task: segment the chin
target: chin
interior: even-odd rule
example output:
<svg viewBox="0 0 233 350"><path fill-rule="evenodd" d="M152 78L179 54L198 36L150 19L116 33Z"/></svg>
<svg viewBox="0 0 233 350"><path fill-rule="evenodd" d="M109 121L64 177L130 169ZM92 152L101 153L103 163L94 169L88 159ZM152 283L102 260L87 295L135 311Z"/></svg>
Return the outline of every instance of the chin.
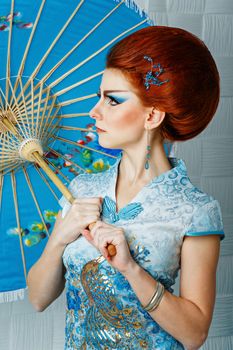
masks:
<svg viewBox="0 0 233 350"><path fill-rule="evenodd" d="M101 147L109 149L121 149L120 145L116 145L112 143L106 142L100 142L100 139L98 142Z"/></svg>

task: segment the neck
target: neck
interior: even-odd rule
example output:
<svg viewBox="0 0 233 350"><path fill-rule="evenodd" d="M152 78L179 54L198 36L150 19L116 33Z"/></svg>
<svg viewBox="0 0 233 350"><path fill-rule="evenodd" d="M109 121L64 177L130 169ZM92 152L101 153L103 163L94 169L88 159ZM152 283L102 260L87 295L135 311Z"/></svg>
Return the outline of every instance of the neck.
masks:
<svg viewBox="0 0 233 350"><path fill-rule="evenodd" d="M164 146L162 141L155 141L151 144L151 156L149 162L149 169L145 169L146 153L146 148L143 153L140 149L136 150L134 146L133 150L128 149L123 151L123 153L119 168L119 175L122 180L132 186L133 185L141 183L145 183L165 172L172 168L164 150Z"/></svg>

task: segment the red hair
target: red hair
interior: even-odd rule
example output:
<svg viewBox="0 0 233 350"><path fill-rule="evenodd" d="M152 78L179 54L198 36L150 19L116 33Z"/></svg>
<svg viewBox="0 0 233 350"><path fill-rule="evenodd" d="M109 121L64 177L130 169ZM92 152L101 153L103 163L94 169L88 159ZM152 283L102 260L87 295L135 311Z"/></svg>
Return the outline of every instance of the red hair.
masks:
<svg viewBox="0 0 233 350"><path fill-rule="evenodd" d="M135 92L145 106L153 106L159 110L166 112L165 118L160 126L160 131L163 138L173 141L179 141L191 139L204 130L213 117L218 106L220 91L220 82L218 71L214 59L205 44L199 38L183 29L163 26L152 26L141 29L126 37L111 48L107 56L106 64L106 68L113 68L121 70L132 86ZM144 59L144 56L152 57L154 65L159 63L165 71L160 75L159 80L163 81L170 80L160 86L151 85L147 91L144 83L146 74L151 68L150 63Z"/></svg>

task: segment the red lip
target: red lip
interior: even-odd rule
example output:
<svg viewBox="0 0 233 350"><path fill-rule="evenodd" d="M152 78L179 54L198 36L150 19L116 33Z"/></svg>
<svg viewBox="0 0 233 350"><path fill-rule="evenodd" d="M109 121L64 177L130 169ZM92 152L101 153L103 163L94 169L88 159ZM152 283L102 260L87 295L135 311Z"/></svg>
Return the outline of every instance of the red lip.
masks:
<svg viewBox="0 0 233 350"><path fill-rule="evenodd" d="M96 131L99 132L106 132L106 131L97 127L96 126Z"/></svg>

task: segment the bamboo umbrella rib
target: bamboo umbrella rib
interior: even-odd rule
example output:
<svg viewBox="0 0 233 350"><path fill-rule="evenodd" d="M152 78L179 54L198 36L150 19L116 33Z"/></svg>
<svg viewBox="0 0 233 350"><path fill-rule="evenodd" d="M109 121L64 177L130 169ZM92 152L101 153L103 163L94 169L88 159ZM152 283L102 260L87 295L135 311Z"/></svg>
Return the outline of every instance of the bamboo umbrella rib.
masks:
<svg viewBox="0 0 233 350"><path fill-rule="evenodd" d="M6 153L5 150L5 142L3 140L7 139L6 138L5 134L3 132L1 135L1 141L2 149L2 153L5 154ZM4 162L6 161L2 160L1 164L2 162L2 170L4 167Z"/></svg>
<svg viewBox="0 0 233 350"><path fill-rule="evenodd" d="M55 154L59 157L61 157L65 161L70 163L77 168L83 171L84 172L86 172L86 169L83 168L74 162L70 159L65 156L59 152L50 147L47 148L51 151L51 152Z"/></svg>
<svg viewBox="0 0 233 350"><path fill-rule="evenodd" d="M2 172L0 175L0 210L1 212L2 200L3 187L4 183L4 176Z"/></svg>
<svg viewBox="0 0 233 350"><path fill-rule="evenodd" d="M34 79L38 73L42 66L45 61L55 45L60 38L63 34L70 23L78 11L81 7L84 2L84 0L81 0L80 2L75 9L60 31L57 36L54 40L45 54L42 58L38 65L30 76Z"/></svg>
<svg viewBox="0 0 233 350"><path fill-rule="evenodd" d="M26 118L27 124L30 125L29 122L29 118L28 114L25 100L25 96L23 92L22 96L23 98L24 107ZM23 86L22 85L22 81L21 76L19 80L20 85L20 89L22 93ZM31 128L29 128L29 132L31 138L32 137ZM22 115L20 117L22 120ZM44 2L46 0L42 1Z"/></svg>
<svg viewBox="0 0 233 350"><path fill-rule="evenodd" d="M40 87L39 99L38 104L37 114L36 121L36 133L38 134L39 118L40 113L41 101L42 95L43 83Z"/></svg>
<svg viewBox="0 0 233 350"><path fill-rule="evenodd" d="M26 269L26 265L25 258L24 249L22 239L20 222L18 206L17 194L16 183L15 174L13 170L11 173L11 177L13 193L15 209L16 218L17 224L17 228L19 236L20 247L22 259L23 266L25 279L26 280L27 273Z"/></svg>
<svg viewBox="0 0 233 350"><path fill-rule="evenodd" d="M52 111L55 107L55 100L56 100L55 98L52 104L51 103L50 109L47 115L44 120L45 120L44 125L43 123L43 128L41 128L40 133L38 136L38 138L42 139L48 133L53 122L56 118L57 114L59 111L61 107L62 106L58 106L55 111L53 115L51 115ZM59 124L60 122L59 118L56 124L55 122L55 125Z"/></svg>
<svg viewBox="0 0 233 350"><path fill-rule="evenodd" d="M3 153L9 154L11 153L14 154L18 154L17 147L20 145L17 143L12 139L11 143L7 138L7 140L4 146L6 147L4 149L7 151Z"/></svg>
<svg viewBox="0 0 233 350"><path fill-rule="evenodd" d="M43 141L44 137L47 141L56 129L58 126L60 122L60 120L59 118L53 126L52 123L54 119L51 119L46 128L46 131L40 136L40 140L41 138ZM57 113L59 109L58 107L57 111Z"/></svg>
<svg viewBox="0 0 233 350"><path fill-rule="evenodd" d="M5 110L7 110L7 106L9 91L9 83L11 72L11 47L12 29L13 20L14 6L14 0L12 0L11 3L10 23L10 25L8 39L7 57L6 78L6 83L5 106Z"/></svg>
<svg viewBox="0 0 233 350"><path fill-rule="evenodd" d="M18 155L18 152L14 149L11 148L7 149L0 149L0 153L1 157L0 158L0 163L2 159L5 158L9 160L9 161L12 159L8 159L15 155Z"/></svg>
<svg viewBox="0 0 233 350"><path fill-rule="evenodd" d="M54 135L51 137L57 140L61 140L59 141L67 143L73 145L75 145L77 147L78 147L82 148L87 149L94 152L105 155L112 158L116 159L117 157L107 153L90 147L83 145L77 143L77 142L62 138L58 136Z"/></svg>
<svg viewBox="0 0 233 350"><path fill-rule="evenodd" d="M52 114L48 119L55 118L57 118L62 119L58 117L60 116L58 115ZM24 114L23 114L21 119L20 117L20 120L26 123L26 119ZM31 116L27 123L27 125L31 125L32 121L31 123ZM40 118L42 118L42 114L40 114Z"/></svg>
<svg viewBox="0 0 233 350"><path fill-rule="evenodd" d="M10 131L8 134L4 134L4 145L8 147L8 149L11 149L15 151L18 150L19 142L19 140L18 140L14 137L13 136Z"/></svg>
<svg viewBox="0 0 233 350"><path fill-rule="evenodd" d="M148 21L146 20L144 20L140 22L122 33L103 46L101 48L74 67L65 73L59 78L50 84L51 88L52 88L58 84L68 76L71 74L87 62L96 56L108 47L117 40L129 32L138 27L144 23ZM44 81L45 81L43 78L41 79Z"/></svg>
<svg viewBox="0 0 233 350"><path fill-rule="evenodd" d="M40 170L37 164L35 164L35 168L40 176L41 176L42 179L48 187L56 200L57 202L59 199L53 190L48 181Z"/></svg>
<svg viewBox="0 0 233 350"><path fill-rule="evenodd" d="M51 88L48 88L46 97L45 102L45 104L43 108L42 115L40 122L38 133L39 137L40 138L42 126L43 126L45 115L45 113L47 109L49 99L50 89Z"/></svg>
<svg viewBox="0 0 233 350"><path fill-rule="evenodd" d="M7 167L3 169L3 172L4 176L8 173L14 170L15 170L16 166L15 168L15 163L11 166Z"/></svg>
<svg viewBox="0 0 233 350"><path fill-rule="evenodd" d="M63 178L66 182L70 183L70 179L65 176L60 170L58 167L57 167L51 162L46 158L44 158L45 162L54 168Z"/></svg>
<svg viewBox="0 0 233 350"><path fill-rule="evenodd" d="M117 10L125 1L126 0L123 0L123 1L115 6L107 15L90 30L74 47L52 68L41 80L36 86L37 87L43 82L47 81L50 76L55 72L66 59L80 46L82 42L84 42L100 25ZM28 84L29 83L26 83L25 88L26 89ZM26 100L28 96L27 94L26 98Z"/></svg>
<svg viewBox="0 0 233 350"><path fill-rule="evenodd" d="M8 127L9 126L5 125L4 126L8 132L12 132L11 131Z"/></svg>
<svg viewBox="0 0 233 350"><path fill-rule="evenodd" d="M52 115L48 118L46 119L57 119L61 120L62 119L70 119L82 117L89 117L89 113L82 113L78 114L70 114L66 115L54 114ZM30 125L32 124L31 118L29 119L25 118L26 114L24 115L20 115L23 117L19 119L23 121L25 120L29 126ZM95 130L88 129L84 129L81 131L92 131L94 132ZM60 106L56 108L59 110L59 109ZM62 126L60 127L59 125L59 128L63 128ZM79 129L81 130L81 128Z"/></svg>
<svg viewBox="0 0 233 350"><path fill-rule="evenodd" d="M73 99L64 101L59 103L60 106L65 106L78 102L88 99L92 98L97 96L97 94L96 93L88 95Z"/></svg>
<svg viewBox="0 0 233 350"><path fill-rule="evenodd" d="M11 164L9 163L15 164L15 162L20 160L19 157L18 159L16 154L12 155L14 156L11 156L10 160L8 155L5 155L1 156L0 165L2 162L2 160L4 160L4 164Z"/></svg>
<svg viewBox="0 0 233 350"><path fill-rule="evenodd" d="M18 71L17 78L14 87L14 93L16 93L16 90L18 86L19 80L19 78L20 80L24 70L25 64L27 57L31 44L35 32L44 6L46 0L42 0L38 13L30 35L23 57L21 62L20 67ZM10 105L12 104L12 100L11 98Z"/></svg>
<svg viewBox="0 0 233 350"><path fill-rule="evenodd" d="M39 101L40 100L36 101L36 99L39 98L40 93L35 94L33 95L34 99L34 107L37 107L38 109ZM31 108L28 108L31 106L32 101L31 99L27 101L25 99L25 106L26 106L28 111L31 111ZM19 110L22 114L22 111L24 111L24 107L22 102L20 106L19 104ZM41 104L45 103L46 101L46 97L45 97L41 99ZM48 92L45 90L49 89L47 87L42 91L43 93L44 94ZM54 96L55 95L50 95L49 99L52 99ZM15 108L14 106L14 111L18 111ZM28 105L29 107L27 107Z"/></svg>
<svg viewBox="0 0 233 350"><path fill-rule="evenodd" d="M10 150L11 150L15 152L16 152L17 148L19 144L12 138L13 139L9 139L8 135L5 134L4 137L5 135L4 140L5 138L4 143L4 148L7 149L7 154L9 151Z"/></svg>
<svg viewBox="0 0 233 350"><path fill-rule="evenodd" d="M41 220L44 226L44 228L46 232L48 237L50 236L49 232L46 225L44 218L39 205L34 191L28 173L23 165L23 170L25 177L27 183L29 188L34 201L36 207Z"/></svg>
<svg viewBox="0 0 233 350"><path fill-rule="evenodd" d="M10 167L14 167L19 164L19 161L17 160L13 161L13 160L9 161L8 161L4 163L4 167L1 167L1 172L3 171L5 172L6 170L12 168Z"/></svg>
<svg viewBox="0 0 233 350"><path fill-rule="evenodd" d="M81 45L81 43L85 41L100 25L116 11L125 1L126 0L124 0L123 1L115 6L107 15L103 18L86 34L70 51L53 67L42 79L44 81L45 81L55 72L57 68L59 68L62 63Z"/></svg>
<svg viewBox="0 0 233 350"><path fill-rule="evenodd" d="M101 71L78 82L63 89L55 93L57 97L71 90L72 89L77 87L93 79L98 76L103 74L104 71ZM19 104L18 103L20 111L22 109L23 101ZM25 104L25 106L29 105L31 102L31 100L27 100L27 101ZM39 95L39 93L38 93L34 95L34 99L36 99ZM43 90L43 93L45 93L46 88L50 88L50 85ZM46 102L46 98L44 100L43 98L41 102ZM36 88L36 86L34 90L35 92ZM51 98L52 98L52 96L48 97ZM43 85L42 83L41 85ZM28 94L27 96L29 96Z"/></svg>
<svg viewBox="0 0 233 350"><path fill-rule="evenodd" d="M13 165L9 165L7 166L3 169L4 175L14 170L14 172L16 168L21 166L21 164L15 162L13 163L11 164Z"/></svg>
<svg viewBox="0 0 233 350"><path fill-rule="evenodd" d="M18 110L19 112L19 108L15 94L10 80L9 79L9 84L12 94L12 96L16 103L16 107ZM27 135L27 137L31 137L30 136L27 129L26 128L24 123L22 124L25 132L25 135Z"/></svg>
<svg viewBox="0 0 233 350"><path fill-rule="evenodd" d="M0 93L0 102L2 109L3 110L4 110L4 106L1 95ZM0 92L1 92L1 91L0 90Z"/></svg>
<svg viewBox="0 0 233 350"><path fill-rule="evenodd" d="M72 118L85 117L83 116L89 117L89 113L75 113L73 114L68 114L62 115L58 115L57 118L65 119Z"/></svg>
<svg viewBox="0 0 233 350"><path fill-rule="evenodd" d="M16 121L16 123L21 131L23 136L26 138L26 136L23 131L20 124L15 116L14 112L13 112L11 107L8 103L8 101L7 101L5 96L1 88L0 87L0 91L5 99L6 104L9 108L11 111L15 121Z"/></svg>
<svg viewBox="0 0 233 350"><path fill-rule="evenodd" d="M78 82L63 89L57 92L56 93L57 96L59 96L71 90L72 89L77 87L87 82L88 81L89 81L98 76L103 74L104 71L100 71L102 72L99 72L88 77Z"/></svg>
<svg viewBox="0 0 233 350"><path fill-rule="evenodd" d="M52 43L49 48L44 55L35 69L31 75L29 79L34 79L40 70L45 61L55 45L56 45L57 42L63 34L66 29L78 11L82 5L84 1L85 0L81 0L80 2L75 9L60 31ZM25 85L25 91L29 85L29 83L28 81ZM22 96L20 95L19 94L18 99Z"/></svg>
<svg viewBox="0 0 233 350"><path fill-rule="evenodd" d="M8 165L6 168L9 168L9 161L8 160L10 156L10 163L11 161L14 165L15 163L16 151L9 139L9 135L4 133L1 136L1 143L2 147L1 150L1 154L4 156L1 156L1 166L3 170L5 168L3 164L7 164ZM15 144L15 140L13 138L13 144Z"/></svg>
<svg viewBox="0 0 233 350"><path fill-rule="evenodd" d="M40 84L38 84L35 86L34 87L34 100L35 100L39 97L40 91L40 85L44 85L45 87L44 91L43 89L43 95L49 89L50 91L50 87L49 85L45 85L43 81L40 81ZM26 106L31 104L31 93L29 92L25 98L25 102ZM18 97L20 96L20 97L24 94L26 89L25 90L26 84L21 90L21 91ZM20 107L21 108L23 104L23 101L18 102L18 103ZM39 88L39 92L37 94L36 92ZM14 104L12 108L16 107L15 106ZM29 83L27 81L28 86L27 87L29 86ZM42 101L43 103L43 98ZM28 98L29 96L29 100Z"/></svg>
<svg viewBox="0 0 233 350"><path fill-rule="evenodd" d="M61 125L63 126L57 126L58 129L66 130L75 131L90 132L95 132L97 131L85 128L76 127L70 126L65 126Z"/></svg>
<svg viewBox="0 0 233 350"><path fill-rule="evenodd" d="M16 164L14 163L21 160L16 152L15 153L11 152L10 151L8 155L8 151L6 155L6 153L1 153L0 162L0 164L9 164L11 163Z"/></svg>
<svg viewBox="0 0 233 350"><path fill-rule="evenodd" d="M34 132L34 94L33 85L33 81L31 78L31 98L32 114L32 129ZM35 136L34 134L33 136Z"/></svg>
<svg viewBox="0 0 233 350"><path fill-rule="evenodd" d="M33 108L27 108L27 111L28 115L32 116L30 117L34 116L34 113L37 113L37 108L35 109L34 107L39 105L37 104L39 103L34 103L34 105ZM38 110L41 112L43 112L44 108L45 107L43 107ZM49 105L46 110L50 108L50 105ZM21 113L25 110L23 108ZM33 109L33 113L32 111ZM42 101L43 103L43 100Z"/></svg>
<svg viewBox="0 0 233 350"><path fill-rule="evenodd" d="M1 137L0 144L2 147L1 146L2 150L2 154L5 154L5 143L3 141L5 138L5 134L3 133L1 133L0 136ZM2 170L4 167L4 159L2 162Z"/></svg>
<svg viewBox="0 0 233 350"><path fill-rule="evenodd" d="M12 172L13 171L16 173L19 168L20 170L22 165L20 164L18 165L14 163L14 165L6 171L4 171L4 175L8 175L7 174Z"/></svg>
<svg viewBox="0 0 233 350"><path fill-rule="evenodd" d="M55 106L56 97L55 96L51 105L50 104L50 109L46 117L45 122L43 126L43 129L41 130L40 137L43 138L45 133L46 133L46 129L48 130L51 125L53 121L56 117L56 115L61 107L60 104L57 108L57 106ZM56 111L54 115L54 118L50 118L52 111L55 107L56 109ZM50 121L49 123L49 119L51 119Z"/></svg>

